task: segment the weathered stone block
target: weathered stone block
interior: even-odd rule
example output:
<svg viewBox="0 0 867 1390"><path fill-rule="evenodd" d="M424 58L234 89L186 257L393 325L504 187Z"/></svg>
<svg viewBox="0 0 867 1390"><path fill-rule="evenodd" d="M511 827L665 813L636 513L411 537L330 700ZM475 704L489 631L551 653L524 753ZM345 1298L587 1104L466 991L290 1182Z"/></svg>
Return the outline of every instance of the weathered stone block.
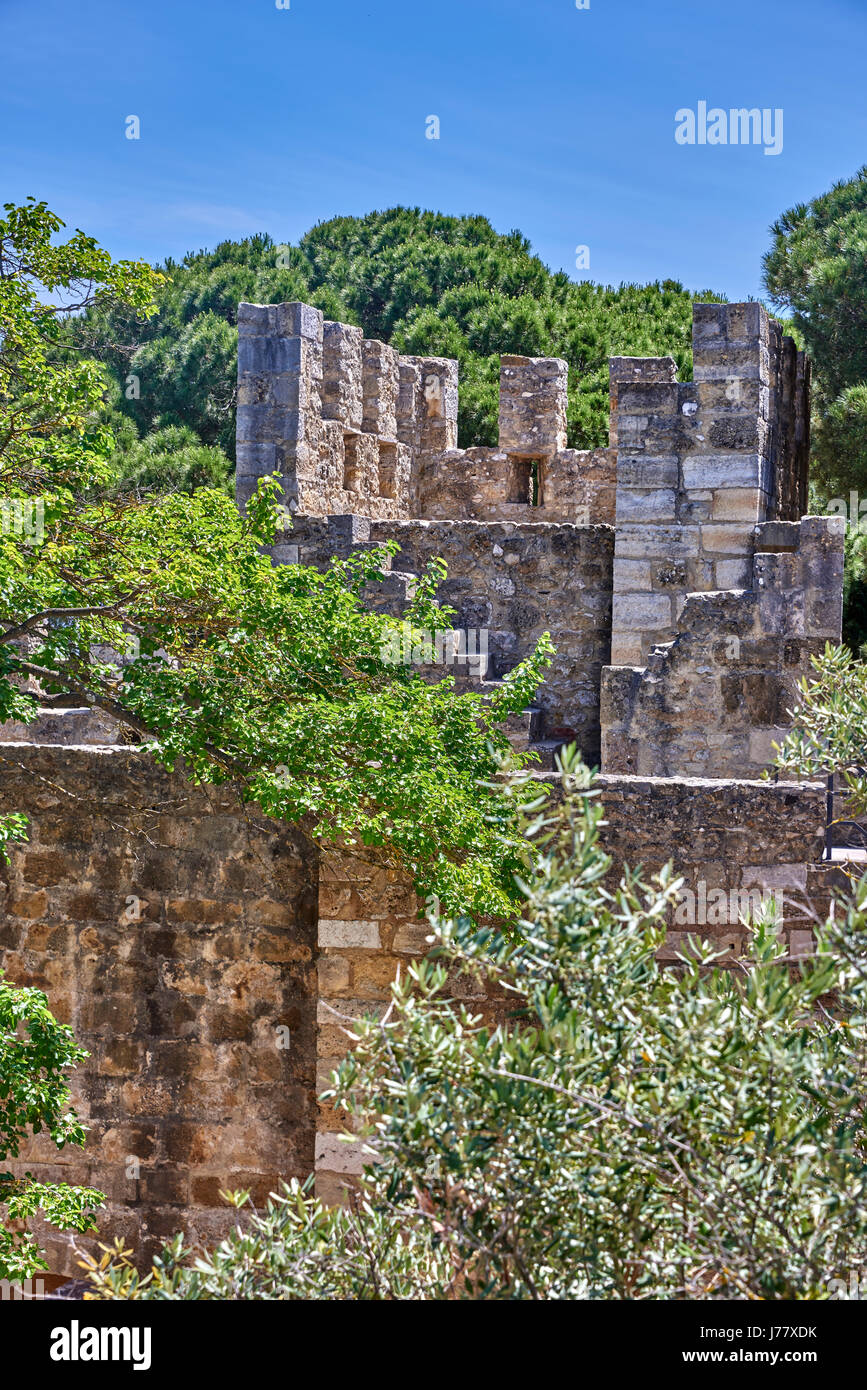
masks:
<svg viewBox="0 0 867 1390"><path fill-rule="evenodd" d="M695 383L701 388L707 381L744 381L757 380L765 384L769 379L770 361L767 347L761 347L757 350L750 346L745 347L727 347L723 355L715 360L696 360L694 366Z"/></svg>
<svg viewBox="0 0 867 1390"><path fill-rule="evenodd" d="M677 501L677 520L686 525L694 525L711 519L713 498L714 494L708 491L696 491L679 495Z"/></svg>
<svg viewBox="0 0 867 1390"><path fill-rule="evenodd" d="M615 593L613 597L612 614L615 629L621 632L656 631L667 629L672 620L671 602L668 596L663 594Z"/></svg>
<svg viewBox="0 0 867 1390"><path fill-rule="evenodd" d="M752 568L751 561L747 558L744 559L718 561L715 566L715 577L716 587L720 589L736 589L749 587Z"/></svg>
<svg viewBox="0 0 867 1390"><path fill-rule="evenodd" d="M328 955L320 957L318 964L318 978L320 995L325 998L335 998L349 993L351 988L351 969L349 961L342 956Z"/></svg>
<svg viewBox="0 0 867 1390"><path fill-rule="evenodd" d="M303 367L302 344L300 338L291 338L264 336L249 337L243 336L239 338L238 357L238 369L239 381L244 376L260 377L287 374L298 375Z"/></svg>
<svg viewBox="0 0 867 1390"><path fill-rule="evenodd" d="M399 441L410 445L419 456L440 455L457 448L458 380L458 364L451 359L413 357L399 358L400 381L397 414Z"/></svg>
<svg viewBox="0 0 867 1390"><path fill-rule="evenodd" d="M343 476L342 481L344 490L357 495L358 499L369 499L379 495L380 481L380 441L376 434L364 433L346 433L343 437ZM363 501L358 504L364 506Z"/></svg>
<svg viewBox="0 0 867 1390"><path fill-rule="evenodd" d="M354 949L378 949L381 945L378 922L363 920L345 921L326 919L320 919L318 933L319 945L323 948Z"/></svg>
<svg viewBox="0 0 867 1390"><path fill-rule="evenodd" d="M397 441L397 404L399 392L399 358L397 352L388 345L377 340L363 339L362 344L362 364L363 405L362 426L364 432L378 436L388 441Z"/></svg>
<svg viewBox="0 0 867 1390"><path fill-rule="evenodd" d="M616 557L631 559L687 559L696 555L701 547L701 531L699 526L680 526L627 524L618 527L616 539Z"/></svg>
<svg viewBox="0 0 867 1390"><path fill-rule="evenodd" d="M641 454L635 455L629 453L624 449L618 454L616 475L618 487L653 489L677 489L679 477L679 463L678 456L674 454L659 456Z"/></svg>
<svg viewBox="0 0 867 1390"><path fill-rule="evenodd" d="M801 527L799 522L775 520L758 524L755 531L755 545L757 556L761 552L796 551L800 545Z"/></svg>
<svg viewBox="0 0 867 1390"><path fill-rule="evenodd" d="M753 538L749 528L728 523L707 523L702 526L701 531L702 549L707 552L723 552L731 554L752 554Z"/></svg>
<svg viewBox="0 0 867 1390"><path fill-rule="evenodd" d="M341 323L326 321L324 325L323 348L322 411L324 418L338 421L345 429L357 431L362 430L363 398L362 329Z"/></svg>
<svg viewBox="0 0 867 1390"><path fill-rule="evenodd" d="M610 381L614 384L627 383L663 383L676 381L677 367L673 358L669 357L644 359L640 358L618 356L609 358Z"/></svg>
<svg viewBox="0 0 867 1390"><path fill-rule="evenodd" d="M758 454L739 455L735 454L726 455L692 454L683 460L683 472L684 487L689 490L702 489L736 488L741 489L753 487L760 489L762 480L761 460Z"/></svg>
<svg viewBox="0 0 867 1390"><path fill-rule="evenodd" d="M649 560L633 560L620 558L614 560L613 577L614 592L632 592L652 589L651 566Z"/></svg>
<svg viewBox="0 0 867 1390"><path fill-rule="evenodd" d="M616 524L657 522L664 523L675 522L675 493L671 490L658 489L649 491L618 485L616 499Z"/></svg>
<svg viewBox="0 0 867 1390"><path fill-rule="evenodd" d="M316 1170L341 1174L362 1174L365 1165L374 1161L374 1155L367 1144L358 1140L349 1140L338 1134L318 1134L316 1140Z"/></svg>
<svg viewBox="0 0 867 1390"><path fill-rule="evenodd" d="M429 924L405 923L396 930L392 948L395 952L421 956L426 954L431 950L434 943L432 936L432 930Z"/></svg>
<svg viewBox="0 0 867 1390"><path fill-rule="evenodd" d="M519 456L545 458L565 449L567 441L566 427L568 366L562 359L503 356L501 360L499 422L499 446L502 451Z"/></svg>
<svg viewBox="0 0 867 1390"><path fill-rule="evenodd" d="M411 480L412 458L410 448L403 443L389 444L380 441L378 463L378 486L379 494L384 497L402 499L408 497Z"/></svg>
<svg viewBox="0 0 867 1390"><path fill-rule="evenodd" d="M733 521L742 522L749 526L760 522L766 513L767 507L767 498L765 492L750 488L723 488L714 492L711 515L713 521L726 522Z"/></svg>
<svg viewBox="0 0 867 1390"><path fill-rule="evenodd" d="M633 414L644 415L675 415L678 410L678 384L674 382L634 382L620 384L617 399L617 407L620 418Z"/></svg>
<svg viewBox="0 0 867 1390"><path fill-rule="evenodd" d="M324 318L322 311L300 302L289 302L273 306L276 316L276 330L278 335L305 339L314 344L321 344L323 340Z"/></svg>

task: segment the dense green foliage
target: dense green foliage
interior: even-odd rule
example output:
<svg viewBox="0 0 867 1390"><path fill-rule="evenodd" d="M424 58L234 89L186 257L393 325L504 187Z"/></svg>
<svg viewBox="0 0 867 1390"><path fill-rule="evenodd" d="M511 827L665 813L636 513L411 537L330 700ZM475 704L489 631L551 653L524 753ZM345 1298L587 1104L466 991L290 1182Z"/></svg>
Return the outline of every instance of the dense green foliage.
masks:
<svg viewBox="0 0 867 1390"><path fill-rule="evenodd" d="M16 989L4 982L0 971L0 1166L17 1157L24 1140L45 1131L57 1148L85 1143L85 1129L69 1106L70 1096L65 1073L88 1055L76 1046L71 1029L58 1023L50 1011L44 994L33 988ZM37 1214L60 1230L88 1231L95 1229L94 1211L103 1204L102 1194L92 1189L37 1181L28 1174L16 1176L0 1167L0 1277L17 1283L47 1266L26 1223Z"/></svg>
<svg viewBox="0 0 867 1390"><path fill-rule="evenodd" d="M116 494L131 494L141 498L154 494L174 492L190 493L197 488L213 488L234 496L234 489L231 463L219 446L202 444L190 426L170 425L159 428L141 438L137 436L134 425L124 417L116 418L118 445L112 459L118 467L118 474L110 490Z"/></svg>
<svg viewBox="0 0 867 1390"><path fill-rule="evenodd" d="M818 492L818 509L824 511L835 498L838 514L843 503L852 527L847 545L844 638L855 653L867 642L867 579L865 575L865 536L854 534L854 527L867 518L867 509L859 515L851 505L850 493L856 493L857 505L867 502L867 166L850 179L836 183L828 192L788 211L772 227L773 245L764 259L765 285L774 303L792 315L792 328L812 358L814 370L814 399L812 445L812 476Z"/></svg>
<svg viewBox="0 0 867 1390"><path fill-rule="evenodd" d="M101 311L107 303L123 302L130 313L145 314L162 279L145 265L111 261L109 256L81 231L59 246L52 241L63 223L42 204L30 199L23 206L4 205L5 217L0 218L0 567L0 721L33 717L34 702L20 693L15 643L30 631L19 627L46 606L40 594L40 548L46 526L61 527L82 488L105 485L112 476L106 461L114 446L114 436L103 415L104 379L97 362L65 349L68 316L86 309ZM14 815L0 817L0 844L15 836L22 819Z"/></svg>
<svg viewBox="0 0 867 1390"><path fill-rule="evenodd" d="M850 528L847 532L845 540L845 556L843 602L843 641L851 650L853 654L863 657L867 654L867 535L861 530L854 530Z"/></svg>
<svg viewBox="0 0 867 1390"><path fill-rule="evenodd" d="M835 494L847 499L851 487L867 494L867 166L849 180L836 183L827 193L787 211L772 227L773 245L764 259L765 285L774 302L789 313L814 363L816 394L814 429L814 475L829 498Z"/></svg>
<svg viewBox="0 0 867 1390"><path fill-rule="evenodd" d="M602 805L585 768L568 762L561 804L525 806L515 817L528 845L522 940L516 945L464 921L433 923L439 946L395 985L388 1015L352 1026L356 1047L339 1070L334 1090L376 1155L353 1211L326 1211L295 1186L213 1252L191 1252L177 1239L143 1281L122 1257L107 1254L93 1273L102 1298L826 1299L867 1265L867 1192L863 1111L867 985L867 878L854 901L820 932L817 957L793 968L772 921L753 927L749 952L734 970L718 968L713 947L694 944L677 972L656 963L667 909L678 889L669 872L648 883L629 871L616 891L602 886L610 863L596 841ZM448 988L455 971L467 972L509 1002L508 1024L491 1029Z"/></svg>
<svg viewBox="0 0 867 1390"><path fill-rule="evenodd" d="M490 785L511 747L500 725L527 705L543 676L551 650L547 637L491 698L456 692L453 677L429 684L415 667L393 664L395 621L364 607L364 586L382 578L390 550L361 553L323 573L300 566L273 566L263 547L283 533L276 480L262 480L243 518L225 489L226 477L214 448L193 442L186 428L170 424L129 450L135 464L126 491L111 485L112 432L97 420L101 402L99 373L88 360L70 363L55 292L102 315L107 301L144 316L163 281L144 265L114 264L81 233L61 247L51 240L61 224L41 205L31 204L0 221L0 505L8 522L0 539L0 720L34 718L38 699L21 691L22 676L41 682L40 705L92 705L118 717L170 768L181 760L197 779L233 783L272 815L303 823L318 837L363 845L456 909L509 915L517 859L497 828L498 804ZM404 621L434 632L448 626L452 614L432 601L445 569L436 561L418 586ZM166 468L186 468L190 481L218 483L186 494L164 488ZM17 527L13 504L38 525Z"/></svg>
<svg viewBox="0 0 867 1390"><path fill-rule="evenodd" d="M359 218L343 217L315 226L295 247L277 246L265 235L223 244L161 267L170 281L157 293L158 313L144 323L134 315L96 311L76 327L76 341L110 365L117 408L134 421L141 436L170 424L192 427L200 441L234 456L234 401L236 362L236 313L239 300L268 304L300 298L322 309L326 316L362 326L367 336L387 340L403 352L453 356L460 364L460 438L463 445L496 443L500 353L562 356L570 366L569 443L574 447L595 447L608 442L608 358L610 354L673 355L684 380L691 374L691 306L693 298L719 298L709 292L693 297L675 282L611 289L550 273L518 232L499 236L484 217L448 217L415 209L397 208Z"/></svg>
<svg viewBox="0 0 867 1390"><path fill-rule="evenodd" d="M849 791L849 815L867 816L867 663L857 659L847 647L834 648L828 645L823 654L813 658L811 676L799 681L799 698L791 729L780 746L775 767L799 778L838 775Z"/></svg>

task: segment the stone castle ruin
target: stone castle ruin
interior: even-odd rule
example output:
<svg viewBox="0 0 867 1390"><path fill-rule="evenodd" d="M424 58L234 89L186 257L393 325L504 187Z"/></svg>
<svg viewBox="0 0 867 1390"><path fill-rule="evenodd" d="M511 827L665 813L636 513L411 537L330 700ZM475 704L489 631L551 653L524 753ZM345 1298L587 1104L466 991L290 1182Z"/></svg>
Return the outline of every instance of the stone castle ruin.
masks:
<svg viewBox="0 0 867 1390"><path fill-rule="evenodd" d="M612 358L610 446L585 452L566 448L567 364L559 359L502 358L498 446L458 448L456 362L403 355L304 304L239 306L237 501L243 508L261 476L279 473L290 523L271 551L274 562L326 567L333 557L397 541L396 560L367 594L369 604L399 618L427 561L441 555L449 569L438 598L457 612L454 651L475 652L475 662L433 664L426 678L451 673L465 687L491 691L549 630L558 651L533 705L507 727L514 745L535 751L543 778L561 744L575 740L601 774L606 846L614 861L656 870L672 858L695 901L746 902L771 895L782 904L790 954L810 952L813 915L825 909L834 868L822 864L826 789L819 784L761 781L813 653L841 637L844 519L806 516L810 366L759 304L694 306L694 382L678 383L672 359ZM91 1129L85 1153L40 1149L23 1156L36 1175L96 1184L109 1195L101 1237L123 1236L145 1261L176 1230L210 1241L232 1224L218 1192L245 1186L261 1204L280 1179L316 1170L321 1192L335 1198L363 1161L357 1145L339 1140L343 1121L316 1098L346 1044L345 1019L385 1008L395 971L428 948L413 886L396 872L343 851L315 846L304 833L243 808L231 788L199 788L163 771L85 710L3 730L1 807L29 813L32 840L14 848L0 893L0 962L12 982L39 986L92 1055L76 1076L77 1102ZM697 925L734 959L745 941L736 907L729 920L705 914ZM70 1242L54 1235L46 1241L57 1271L77 1273ZM673 919L665 956L674 959L685 933Z"/></svg>
<svg viewBox="0 0 867 1390"><path fill-rule="evenodd" d="M489 661L480 687L502 678L550 629L557 651L554 667L527 719L527 737L544 761L566 740L577 739L587 760L608 772L658 776L745 777L763 772L786 725L797 679L808 672L810 655L840 638L842 615L842 523L831 518L805 518L809 448L809 363L759 304L696 304L693 328L695 382L678 383L673 359L612 358L610 447L582 452L566 448L568 366L562 359L501 358L498 447L459 448L457 362L407 356L301 304L239 307L237 498L242 507L261 476L278 471L293 524L273 558L321 566L352 548L399 542L395 571L376 598L398 616L414 579L435 554L450 564L441 599L457 610L459 630L487 632Z"/></svg>

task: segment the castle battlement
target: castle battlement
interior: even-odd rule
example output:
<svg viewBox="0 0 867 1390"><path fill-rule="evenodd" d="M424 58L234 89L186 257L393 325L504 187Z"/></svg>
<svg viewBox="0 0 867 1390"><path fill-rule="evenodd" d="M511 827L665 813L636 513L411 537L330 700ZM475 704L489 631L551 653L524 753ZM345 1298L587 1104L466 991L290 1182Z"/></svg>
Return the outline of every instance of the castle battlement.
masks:
<svg viewBox="0 0 867 1390"><path fill-rule="evenodd" d="M457 364L443 359L402 357L387 344L365 338L358 327L324 320L320 310L298 303L273 306L239 305L238 319L237 497L243 506L261 476L277 471L283 479L285 503L293 513L316 516L357 512L380 520L410 515L414 467L427 454L455 448L457 437Z"/></svg>
<svg viewBox="0 0 867 1390"><path fill-rule="evenodd" d="M360 328L326 320L318 310L299 303L273 306L239 305L237 452L237 497L244 506L259 477L276 471L282 476L286 506L297 515L321 516L357 513L378 521L410 518L500 520L569 520L587 524L614 521L614 464L607 450L579 451L566 449L567 364L559 358L503 357L501 367L498 447L457 449L458 363L450 359L401 355L385 343L364 338Z"/></svg>
<svg viewBox="0 0 867 1390"><path fill-rule="evenodd" d="M501 358L498 445L458 448L458 364L451 359L402 355L351 325L324 320L320 310L298 304L239 307L237 495L243 506L260 476L276 471L282 476L288 510L303 516L358 514L374 520L423 519L613 524L625 529L623 562L634 559L635 526L675 525L692 529L691 556L699 589L717 584L716 564L727 584L748 555L742 539L759 520L799 517L806 507L806 466L809 444L809 365L761 305L695 305L693 331L695 382L678 383L673 359L611 358L611 418L609 447L583 451L567 448L568 366L562 359L508 355ZM637 588L618 583L621 593L631 594L640 629L625 624L616 637L617 661L638 659L635 632L646 630L651 643L664 636L673 620L670 603L640 603L638 595L662 591L643 582ZM733 542L732 526L741 527L741 541Z"/></svg>
<svg viewBox="0 0 867 1390"><path fill-rule="evenodd" d="M450 564L440 598L457 610L459 629L486 629L489 659L480 684L501 679L548 629L558 649L532 726L547 751L571 737L606 771L729 776L762 770L816 645L840 638L842 537L827 518L812 519L802 546L799 529L808 496L810 364L760 304L706 304L693 309L694 381L679 383L674 359L611 358L609 445L592 451L567 448L568 364L562 359L508 355L501 358L498 444L458 448L458 363L448 359L405 355L305 305L239 306L237 496L242 506L261 475L278 471L295 525L273 552L275 561L327 564L331 555L391 538L401 545L397 570L369 600L399 616L414 578L437 552ZM788 553L823 556L819 567L769 562L762 529L773 524L794 527ZM742 681L710 659L710 616L741 645ZM802 632L804 610L823 619Z"/></svg>

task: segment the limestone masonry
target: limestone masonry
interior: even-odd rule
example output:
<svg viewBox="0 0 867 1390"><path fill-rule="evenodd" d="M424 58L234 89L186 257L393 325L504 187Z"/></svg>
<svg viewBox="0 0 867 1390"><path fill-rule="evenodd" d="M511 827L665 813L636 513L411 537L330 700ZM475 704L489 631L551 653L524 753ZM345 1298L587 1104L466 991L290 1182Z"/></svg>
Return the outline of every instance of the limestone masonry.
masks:
<svg viewBox="0 0 867 1390"><path fill-rule="evenodd" d="M612 358L610 447L582 452L566 448L567 364L560 359L502 358L498 448L457 448L457 362L404 356L305 305L239 306L238 504L243 506L260 477L278 471L294 524L274 551L274 560L323 566L352 549L396 539L401 548L392 576L370 600L399 616L414 580L430 557L441 554L450 567L439 597L457 610L459 631L486 633L487 666L475 682L482 691L504 676L549 629L558 650L553 669L526 721L526 737L548 767L557 745L574 737L588 760L610 773L750 778L766 768L812 653L841 638L843 519L806 518L810 375L808 362L759 304L693 306L694 383L678 383L673 359Z"/></svg>
<svg viewBox="0 0 867 1390"><path fill-rule="evenodd" d="M736 909L724 921L703 910L710 898L745 906L753 893L779 895L791 954L810 951L813 912L825 910L834 870L822 865L825 787L757 781L787 725L796 683L824 642L841 640L844 519L806 516L810 366L759 304L694 306L694 382L678 383L673 360L612 359L610 446L590 451L567 449L567 364L559 359L502 358L498 447L460 449L457 436L458 368L451 360L405 356L304 304L241 305L239 309L237 499L243 508L261 476L279 474L292 523L272 549L273 562L327 566L334 557L396 541L399 554L365 601L399 617L427 560L441 555L449 568L438 598L453 608L462 649L481 653L478 663L421 668L427 679L453 673L463 687L489 693L549 630L558 653L534 704L507 728L514 745L535 750L543 778L563 742L576 740L600 777L613 875L625 861L655 870L672 858L700 912L693 927L736 957L745 935ZM0 807L28 813L32 839L14 849L0 889L0 963L13 983L38 985L92 1055L74 1078L77 1102L92 1131L85 1153L33 1146L26 1165L41 1175L95 1183L109 1194L101 1238L122 1235L145 1261L174 1230L211 1240L230 1224L219 1189L248 1186L260 1202L281 1178L316 1170L321 1192L335 1198L363 1161L356 1144L339 1141L344 1120L315 1099L346 1044L346 1020L386 1007L394 972L428 947L412 884L378 863L315 846L304 833L243 807L229 788L202 790L164 772L88 711L45 712L36 725L2 730ZM77 1273L70 1242L48 1240L54 1269ZM689 927L674 920L665 955L673 957ZM496 1018L497 1001L479 997L473 1006Z"/></svg>

